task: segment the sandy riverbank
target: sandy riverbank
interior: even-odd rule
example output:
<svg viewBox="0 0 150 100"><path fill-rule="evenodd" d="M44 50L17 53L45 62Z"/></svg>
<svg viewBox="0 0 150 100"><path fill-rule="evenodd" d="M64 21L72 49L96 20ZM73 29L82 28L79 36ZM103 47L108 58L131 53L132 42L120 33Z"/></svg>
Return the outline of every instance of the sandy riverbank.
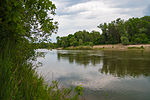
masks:
<svg viewBox="0 0 150 100"><path fill-rule="evenodd" d="M132 45L124 45L120 44L116 44L114 45L97 45L93 46L93 49L105 48L106 49L121 49L119 50L126 49L150 49L150 44L146 44Z"/></svg>
<svg viewBox="0 0 150 100"><path fill-rule="evenodd" d="M116 44L112 45L102 45L88 46L82 46L72 47L74 46L65 48L64 49L71 50L100 50L98 49L103 50L122 50L135 49L139 49L144 50L142 49L146 50L150 50L150 44L145 44L131 45L125 45L119 44ZM63 48L58 48L58 50L62 50Z"/></svg>

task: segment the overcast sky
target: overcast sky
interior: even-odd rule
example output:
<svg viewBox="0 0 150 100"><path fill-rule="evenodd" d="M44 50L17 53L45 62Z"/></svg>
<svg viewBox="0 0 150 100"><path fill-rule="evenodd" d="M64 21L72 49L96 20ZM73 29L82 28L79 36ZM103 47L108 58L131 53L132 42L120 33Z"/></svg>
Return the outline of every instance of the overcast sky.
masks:
<svg viewBox="0 0 150 100"><path fill-rule="evenodd" d="M146 15L150 15L150 0L52 0L54 4L55 4L57 8L56 13L55 20L59 22L59 29L57 34L55 35L54 33L52 36L52 41L55 42L56 42L56 36L65 36L69 34L72 34L77 31L82 30L86 30L90 31L95 30L100 31L97 27L100 23L109 22L118 18L127 19L131 17L141 17Z"/></svg>

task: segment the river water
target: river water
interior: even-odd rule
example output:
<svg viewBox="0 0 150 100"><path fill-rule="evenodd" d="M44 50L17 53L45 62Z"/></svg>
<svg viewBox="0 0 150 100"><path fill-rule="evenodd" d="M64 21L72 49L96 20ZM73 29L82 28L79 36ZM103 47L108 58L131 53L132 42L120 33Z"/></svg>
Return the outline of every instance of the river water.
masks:
<svg viewBox="0 0 150 100"><path fill-rule="evenodd" d="M84 93L83 98L85 98L85 100L150 100L150 52L138 50L138 51L133 50L125 51L113 51L87 50L51 50L53 51L41 49L43 50L38 50L38 52L44 53L46 57L39 57L38 59L42 64L43 62L42 66L37 69L38 73L44 77L46 81L47 82L51 82L51 80L55 80L59 81L60 84L67 87L68 86L75 86L80 85L84 87Z"/></svg>

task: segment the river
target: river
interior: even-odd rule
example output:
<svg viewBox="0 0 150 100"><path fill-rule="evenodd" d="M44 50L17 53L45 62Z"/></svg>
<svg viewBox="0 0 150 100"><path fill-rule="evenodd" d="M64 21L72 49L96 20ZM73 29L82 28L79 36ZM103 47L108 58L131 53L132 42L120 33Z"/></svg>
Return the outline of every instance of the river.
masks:
<svg viewBox="0 0 150 100"><path fill-rule="evenodd" d="M59 81L59 83L65 87L71 86L75 86L80 85L84 87L84 93L83 98L85 98L85 100L150 100L150 52L146 51L139 50L119 51L114 51L106 50L108 51L92 50L51 50L53 51L41 49L43 50L38 50L38 52L41 52L45 54L45 57L39 57L38 60L39 62L43 63L41 67L37 68L38 74L42 75L48 83L52 81L50 80L55 80Z"/></svg>

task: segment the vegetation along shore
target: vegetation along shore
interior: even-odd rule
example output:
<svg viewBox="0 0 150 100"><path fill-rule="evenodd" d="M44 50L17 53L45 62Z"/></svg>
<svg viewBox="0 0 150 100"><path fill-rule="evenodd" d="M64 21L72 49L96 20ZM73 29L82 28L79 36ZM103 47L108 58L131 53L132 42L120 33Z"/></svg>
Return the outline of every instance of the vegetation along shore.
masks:
<svg viewBox="0 0 150 100"><path fill-rule="evenodd" d="M74 46L63 48L57 48L57 50L150 50L150 44L143 44L139 45L141 44L137 45L125 45L119 44L115 44L113 45L101 45L87 46L80 46L72 47Z"/></svg>
<svg viewBox="0 0 150 100"><path fill-rule="evenodd" d="M149 44L150 42L150 16L143 16L145 17L137 18L131 18L127 20L123 20L119 18L109 23L103 23L97 26L98 28L102 30L102 32L94 31L89 32L85 30L81 31L78 31L73 34L69 34L68 36L58 37L57 38L57 43L54 43L54 47L58 48L60 47L64 48L68 47L85 46L93 46L93 48L116 48L120 49L134 47L139 47L143 45L144 47L148 48L150 46L148 45L144 45L145 44ZM117 44L123 44L121 45L115 45ZM94 46L97 45L99 46ZM110 44L112 45L109 45Z"/></svg>
<svg viewBox="0 0 150 100"><path fill-rule="evenodd" d="M47 42L49 43L44 42L36 43L36 45L40 48L54 48L63 49L61 48L70 49L97 49L101 48L121 49L138 49L139 47L143 47L146 49L150 48L149 47L150 41L150 16L143 16L145 17L137 18L129 18L128 20L124 20L120 18L117 19L108 23L102 23L97 26L101 31L102 32L96 31L94 30L90 32L85 30L75 32L74 34L70 34L66 36L60 37L59 36L56 38L57 42L55 43Z"/></svg>

